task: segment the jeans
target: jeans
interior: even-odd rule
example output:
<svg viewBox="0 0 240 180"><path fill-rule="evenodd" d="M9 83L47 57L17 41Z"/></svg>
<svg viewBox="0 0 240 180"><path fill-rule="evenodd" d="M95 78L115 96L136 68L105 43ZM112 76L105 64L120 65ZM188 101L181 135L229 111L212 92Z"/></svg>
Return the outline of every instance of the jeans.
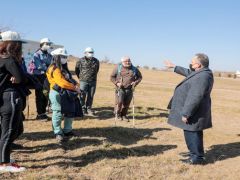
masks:
<svg viewBox="0 0 240 180"><path fill-rule="evenodd" d="M204 156L203 138L203 131L188 131L184 130L184 135L186 144L190 152L190 157L194 163L195 162L201 160L203 160Z"/></svg>
<svg viewBox="0 0 240 180"><path fill-rule="evenodd" d="M80 81L80 88L82 92L83 90L83 93L80 99L80 102L83 108L86 109L90 109L92 108L93 100L96 89L96 81L90 82Z"/></svg>
<svg viewBox="0 0 240 180"><path fill-rule="evenodd" d="M73 118L69 118L63 117L62 112L61 114L61 109L60 98L61 98L58 92L54 90L50 90L49 97L49 98L51 102L51 108L53 112L52 113L52 123L54 134L57 135L70 132L72 131L72 124ZM61 123L63 118L64 118L64 127L62 130L61 126Z"/></svg>

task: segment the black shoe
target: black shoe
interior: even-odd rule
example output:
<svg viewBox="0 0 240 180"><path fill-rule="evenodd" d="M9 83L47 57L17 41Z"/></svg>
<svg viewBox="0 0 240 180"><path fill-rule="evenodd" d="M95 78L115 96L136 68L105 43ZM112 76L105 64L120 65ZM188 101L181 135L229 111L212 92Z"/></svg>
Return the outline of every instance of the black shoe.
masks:
<svg viewBox="0 0 240 180"><path fill-rule="evenodd" d="M186 164L193 165L202 165L206 164L206 161L203 159L199 160L195 160L195 161L190 158L188 159L181 159L180 161Z"/></svg>
<svg viewBox="0 0 240 180"><path fill-rule="evenodd" d="M13 150L23 149L24 147L22 145L13 143L12 142L12 146L11 146Z"/></svg>
<svg viewBox="0 0 240 180"><path fill-rule="evenodd" d="M41 115L37 115L36 119L40 121L47 121L52 118L49 117L45 114L39 114Z"/></svg>
<svg viewBox="0 0 240 180"><path fill-rule="evenodd" d="M130 122L129 118L126 116L122 116L122 120L125 121Z"/></svg>
<svg viewBox="0 0 240 180"><path fill-rule="evenodd" d="M76 135L71 131L67 133L64 133L64 136L69 137L75 137Z"/></svg>

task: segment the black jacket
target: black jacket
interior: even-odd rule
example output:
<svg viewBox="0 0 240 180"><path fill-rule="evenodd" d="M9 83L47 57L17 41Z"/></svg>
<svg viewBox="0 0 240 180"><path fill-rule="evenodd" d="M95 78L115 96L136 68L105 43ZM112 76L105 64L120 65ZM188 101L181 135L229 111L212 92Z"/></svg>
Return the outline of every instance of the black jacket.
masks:
<svg viewBox="0 0 240 180"><path fill-rule="evenodd" d="M18 63L18 62L13 59L14 58L8 57L10 58L0 58L0 92L13 91L17 91L23 97L24 97L30 94L30 92L28 88L26 86L27 82L27 78L21 67ZM16 81L16 83L12 83L10 79L12 78L10 77L15 77Z"/></svg>
<svg viewBox="0 0 240 180"><path fill-rule="evenodd" d="M64 116L65 117L71 118L78 117L83 117L82 105L81 107L80 103L80 99L78 97L78 93L73 91L67 90L62 88L57 85L56 85L52 88L55 90L58 92L59 92L60 97L61 111L61 112Z"/></svg>
<svg viewBox="0 0 240 180"><path fill-rule="evenodd" d="M0 58L0 86L3 91L10 89L15 89L20 83L24 83L25 82L25 78L24 74L21 70L21 68L19 64L12 58ZM11 77L15 77L17 82L18 83L14 84L10 81Z"/></svg>
<svg viewBox="0 0 240 180"><path fill-rule="evenodd" d="M81 57L77 62L75 68L75 72L80 81L91 82L92 82L97 80L97 76L99 69L99 60L95 58L94 57L90 60L85 57Z"/></svg>

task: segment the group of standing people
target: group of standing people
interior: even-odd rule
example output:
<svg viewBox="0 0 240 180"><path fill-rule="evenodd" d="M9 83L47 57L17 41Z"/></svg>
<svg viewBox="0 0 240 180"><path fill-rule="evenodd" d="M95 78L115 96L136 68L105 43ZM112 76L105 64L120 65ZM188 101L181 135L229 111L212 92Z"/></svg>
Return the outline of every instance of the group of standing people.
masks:
<svg viewBox="0 0 240 180"><path fill-rule="evenodd" d="M31 76L24 71L22 53L22 45L24 42L18 33L10 31L1 32L0 53L0 109L1 127L0 131L1 135L0 144L0 171L13 172L19 172L26 169L17 165L10 159L11 147L13 143L23 132L23 122L24 118L23 111L26 105L26 97L31 93L28 88L35 86L35 90L37 113L36 119L41 120L45 120L49 119L46 113L46 109L49 99L52 111L52 121L53 131L58 141L62 142L68 137L74 136L72 129L72 124L74 117L79 117L84 115L95 115L92 106L97 84L97 77L100 67L99 60L94 57L94 49L89 47L85 49L84 56L76 62L75 71L79 81L74 80L68 68L67 60L69 55L64 48L59 48L50 52L52 42L47 38L40 40L40 48L34 53L34 57L27 67ZM203 135L203 130L212 127L211 116L211 100L210 96L213 85L213 77L212 72L209 68L209 58L204 54L196 54L192 60L189 69L174 65L169 61L165 63L166 67L173 68L175 72L186 77L175 89L174 94L168 106L170 110L169 119L169 124L183 129L186 143L189 150L190 151L184 155L190 158L183 160L184 163L193 164L203 164L204 160ZM114 67L110 79L116 88L115 93L115 114L118 119L128 121L127 112L133 96L133 92L136 86L141 82L142 78L141 73L137 67L133 66L130 57L124 56L119 64ZM62 118L65 126L61 128ZM37 81L40 86L31 83Z"/></svg>

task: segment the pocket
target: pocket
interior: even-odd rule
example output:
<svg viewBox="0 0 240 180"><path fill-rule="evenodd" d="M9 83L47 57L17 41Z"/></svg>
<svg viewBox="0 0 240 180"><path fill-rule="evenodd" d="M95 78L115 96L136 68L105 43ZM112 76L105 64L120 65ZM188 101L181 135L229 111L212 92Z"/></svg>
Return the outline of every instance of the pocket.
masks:
<svg viewBox="0 0 240 180"><path fill-rule="evenodd" d="M11 103L13 103L15 107L16 110L22 110L23 103L23 99L21 97L18 92L13 92L11 98Z"/></svg>

